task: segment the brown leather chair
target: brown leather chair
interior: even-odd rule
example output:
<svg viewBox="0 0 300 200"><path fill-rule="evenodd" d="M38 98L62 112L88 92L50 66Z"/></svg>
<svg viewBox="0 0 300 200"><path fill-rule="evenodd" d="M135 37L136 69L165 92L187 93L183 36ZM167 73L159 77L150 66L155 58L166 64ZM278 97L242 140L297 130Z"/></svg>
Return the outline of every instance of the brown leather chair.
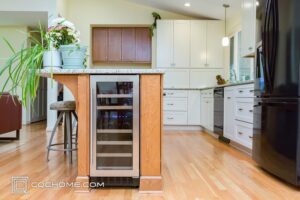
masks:
<svg viewBox="0 0 300 200"><path fill-rule="evenodd" d="M1 94L0 95L0 134L8 133L9 132L16 131L16 137L1 137L0 140L18 140L19 138L20 130L22 126L22 106L17 96L13 96L8 93L3 93Z"/></svg>

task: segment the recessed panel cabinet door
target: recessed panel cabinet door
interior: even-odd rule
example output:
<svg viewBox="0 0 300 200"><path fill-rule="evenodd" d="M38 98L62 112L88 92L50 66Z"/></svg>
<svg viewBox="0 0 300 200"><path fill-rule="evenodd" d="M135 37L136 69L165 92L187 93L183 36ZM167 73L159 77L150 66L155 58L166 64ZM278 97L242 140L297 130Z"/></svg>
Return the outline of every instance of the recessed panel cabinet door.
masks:
<svg viewBox="0 0 300 200"><path fill-rule="evenodd" d="M93 39L92 48L93 58L93 62L100 62L107 61L108 59L108 28L94 28L92 34Z"/></svg>
<svg viewBox="0 0 300 200"><path fill-rule="evenodd" d="M109 43L108 50L108 61L116 62L117 61L121 61L122 59L122 29L120 28L109 28L108 33L108 45Z"/></svg>
<svg viewBox="0 0 300 200"><path fill-rule="evenodd" d="M224 68L224 48L222 45L222 39L225 33L224 32L225 28L224 26L224 22L215 20L209 20L211 21L207 21L207 58L206 67L213 68Z"/></svg>
<svg viewBox="0 0 300 200"><path fill-rule="evenodd" d="M132 50L135 49L136 43L135 36L136 38L135 28L122 28L122 61L134 61L136 56L136 52Z"/></svg>
<svg viewBox="0 0 300 200"><path fill-rule="evenodd" d="M135 53L136 57L135 60L138 62L145 62L150 63L151 61L151 53L152 55L151 48L151 37L150 32L148 27L144 27L142 28L137 28L135 29L136 41Z"/></svg>
<svg viewBox="0 0 300 200"><path fill-rule="evenodd" d="M191 68L201 68L205 67L206 61L206 26L207 22L205 21L194 20L192 21L191 22Z"/></svg>
<svg viewBox="0 0 300 200"><path fill-rule="evenodd" d="M157 67L160 68L168 68L173 67L173 37L174 39L173 30L173 21L171 20L158 20L157 23Z"/></svg>
<svg viewBox="0 0 300 200"><path fill-rule="evenodd" d="M200 125L200 119L201 107L200 102L201 104L200 95L200 91L198 90L188 91L188 125Z"/></svg>
<svg viewBox="0 0 300 200"><path fill-rule="evenodd" d="M235 93L234 88L225 88L224 93L224 135L226 138L234 140L234 134L235 116L234 114L235 110Z"/></svg>
<svg viewBox="0 0 300 200"><path fill-rule="evenodd" d="M174 67L181 68L188 68L190 65L190 21L188 20L175 20L174 23L174 63L173 61Z"/></svg>

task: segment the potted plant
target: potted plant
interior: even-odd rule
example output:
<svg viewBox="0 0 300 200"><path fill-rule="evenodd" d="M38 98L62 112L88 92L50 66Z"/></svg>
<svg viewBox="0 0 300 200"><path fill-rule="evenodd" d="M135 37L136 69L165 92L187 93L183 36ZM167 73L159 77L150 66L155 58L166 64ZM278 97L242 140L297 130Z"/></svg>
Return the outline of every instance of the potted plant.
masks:
<svg viewBox="0 0 300 200"><path fill-rule="evenodd" d="M10 42L5 39L4 40L7 45L13 54L6 62L0 71L0 77L4 77L0 87L0 93L9 92L13 95L18 95L18 93L21 89L22 94L21 99L23 105L27 105L27 100L30 99L34 100L36 96L36 92L38 88L39 84L40 74L39 72L43 65L43 58L44 54L48 49L48 43L45 39L45 33L40 25L40 30L31 32L38 32L41 40L37 39L30 34L28 34L28 41L32 44L27 47L22 47L20 51L16 51L13 47Z"/></svg>
<svg viewBox="0 0 300 200"><path fill-rule="evenodd" d="M82 68L84 67L84 63L86 56L87 47L83 46L80 46L80 42L79 38L80 34L78 30L76 30L74 24L69 21L65 19L60 17L53 20L47 34L46 35L47 39L51 41L52 45L55 49L59 49L62 55L63 64L63 68Z"/></svg>

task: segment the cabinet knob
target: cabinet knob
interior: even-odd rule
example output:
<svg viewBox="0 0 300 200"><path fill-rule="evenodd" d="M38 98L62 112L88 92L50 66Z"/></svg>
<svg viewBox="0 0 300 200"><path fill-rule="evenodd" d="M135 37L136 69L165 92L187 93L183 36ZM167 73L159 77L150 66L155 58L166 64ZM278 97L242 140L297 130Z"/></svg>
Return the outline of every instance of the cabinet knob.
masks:
<svg viewBox="0 0 300 200"><path fill-rule="evenodd" d="M163 96L166 96L166 93L163 93Z"/></svg>

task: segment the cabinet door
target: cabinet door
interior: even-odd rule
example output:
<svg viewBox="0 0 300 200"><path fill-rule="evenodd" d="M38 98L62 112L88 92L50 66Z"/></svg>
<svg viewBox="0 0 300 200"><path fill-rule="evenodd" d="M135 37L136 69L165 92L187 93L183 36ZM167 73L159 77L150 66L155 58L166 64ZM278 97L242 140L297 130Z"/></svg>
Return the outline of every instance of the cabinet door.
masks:
<svg viewBox="0 0 300 200"><path fill-rule="evenodd" d="M189 91L188 94L188 125L200 125L200 115L201 111L200 98L200 91L198 90L194 90L196 91Z"/></svg>
<svg viewBox="0 0 300 200"><path fill-rule="evenodd" d="M122 47L121 45L122 51L122 61L134 61L136 56L135 54L136 52L132 50L135 49L135 32L135 28L122 28Z"/></svg>
<svg viewBox="0 0 300 200"><path fill-rule="evenodd" d="M207 114L208 116L207 129L211 131L213 131L214 127L214 105L213 98L208 98L207 108L208 108Z"/></svg>
<svg viewBox="0 0 300 200"><path fill-rule="evenodd" d="M142 27L140 28L135 28L136 32L135 31L136 41L136 45L135 52L136 58L134 59L138 62L147 63L151 63L151 56L152 52L151 45L151 37L148 26L147 28Z"/></svg>
<svg viewBox="0 0 300 200"><path fill-rule="evenodd" d="M192 21L191 22L191 68L204 68L206 63L206 26L207 22L206 21L194 20Z"/></svg>
<svg viewBox="0 0 300 200"><path fill-rule="evenodd" d="M242 7L242 46L241 53L242 51L242 56L246 56L253 55L255 52L255 44L256 24L256 0L243 0Z"/></svg>
<svg viewBox="0 0 300 200"><path fill-rule="evenodd" d="M170 68L173 63L173 21L169 20L158 20L157 23L157 67L160 68Z"/></svg>
<svg viewBox="0 0 300 200"><path fill-rule="evenodd" d="M225 88L224 95L224 136L229 139L234 139L234 124L235 120L233 112L234 113L235 111L235 99L234 95L235 93L234 88Z"/></svg>
<svg viewBox="0 0 300 200"><path fill-rule="evenodd" d="M193 88L197 88L215 86L217 83L216 79L216 75L222 75L224 78L224 70L222 69L198 69L200 70L193 69L195 70L190 70L190 87Z"/></svg>
<svg viewBox="0 0 300 200"><path fill-rule="evenodd" d="M92 49L93 57L92 55L93 61L94 62L106 62L108 58L108 28L96 28L98 29L93 29L92 36L93 38Z"/></svg>
<svg viewBox="0 0 300 200"><path fill-rule="evenodd" d="M122 59L122 29L120 28L109 28L108 31L108 61L115 62L120 62Z"/></svg>
<svg viewBox="0 0 300 200"><path fill-rule="evenodd" d="M167 88L189 88L189 70L181 69L177 69L175 70L168 70L165 72L164 79L164 87Z"/></svg>
<svg viewBox="0 0 300 200"><path fill-rule="evenodd" d="M174 58L173 56L174 62L173 61L174 67L183 68L188 68L190 65L190 61L189 63L190 57L190 21L188 20L175 20L174 23Z"/></svg>
<svg viewBox="0 0 300 200"><path fill-rule="evenodd" d="M207 21L207 51L206 56L207 54L206 61L206 67L213 68L224 68L224 48L222 45L222 37L223 39L225 33L224 32L225 28L224 26L224 22L215 20L209 20L211 21Z"/></svg>
<svg viewBox="0 0 300 200"><path fill-rule="evenodd" d="M200 109L201 113L200 111L200 121L201 127L202 125L205 129L207 126L207 117L208 119L207 112L207 98L203 97L204 96L201 96Z"/></svg>

